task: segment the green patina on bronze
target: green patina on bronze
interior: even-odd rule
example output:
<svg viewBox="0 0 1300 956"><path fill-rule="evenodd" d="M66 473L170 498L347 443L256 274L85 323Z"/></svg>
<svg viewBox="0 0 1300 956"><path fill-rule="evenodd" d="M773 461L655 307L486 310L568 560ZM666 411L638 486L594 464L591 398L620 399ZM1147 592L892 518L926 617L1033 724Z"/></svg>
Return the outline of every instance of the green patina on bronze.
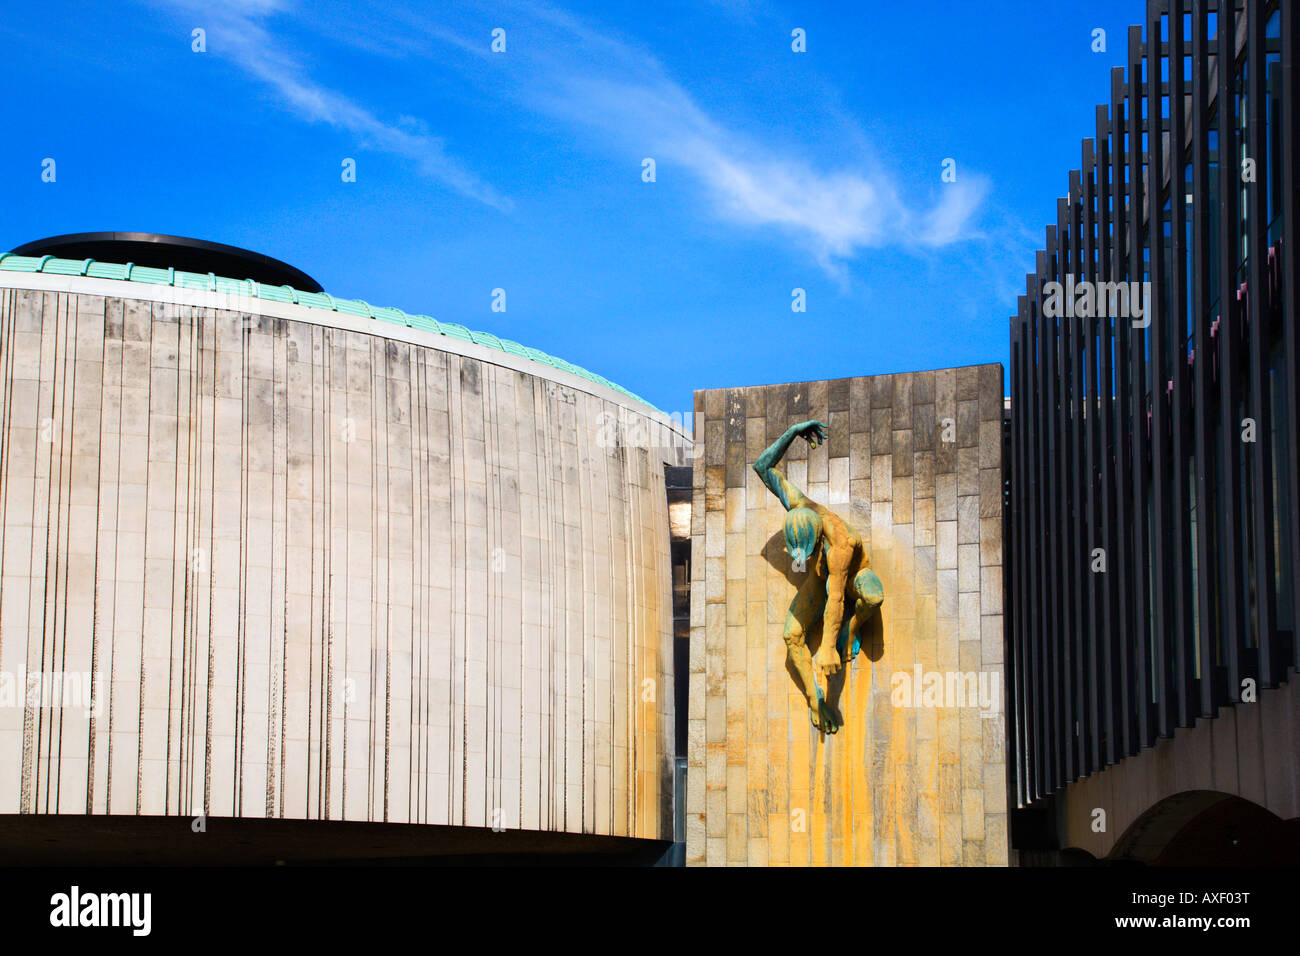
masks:
<svg viewBox="0 0 1300 956"><path fill-rule="evenodd" d="M884 596L881 580L872 570L861 536L842 518L806 496L788 480L777 466L796 437L805 439L812 448L826 440L828 425L812 419L792 426L759 456L752 467L786 509L784 536L794 571L805 575L787 614L783 637L787 647L787 664L808 702L812 722L822 733L837 733L843 721L821 688L835 674L847 666L859 652L867 624L877 619ZM814 655L808 644L820 623L822 637ZM824 638L828 633L837 636L833 641Z"/></svg>
<svg viewBox="0 0 1300 956"><path fill-rule="evenodd" d="M369 305L366 301L337 298L328 294L307 292L287 285L271 285L248 279L239 279L172 269L137 266L132 263L109 263L93 259L75 260L51 256L23 256L3 252L0 256L0 272L35 273L105 279L244 296L326 310L427 331L525 358L572 374L611 389L655 411L659 409L619 385L586 369L540 351L486 332L474 331L455 323L437 321L427 315L409 314L399 309Z"/></svg>

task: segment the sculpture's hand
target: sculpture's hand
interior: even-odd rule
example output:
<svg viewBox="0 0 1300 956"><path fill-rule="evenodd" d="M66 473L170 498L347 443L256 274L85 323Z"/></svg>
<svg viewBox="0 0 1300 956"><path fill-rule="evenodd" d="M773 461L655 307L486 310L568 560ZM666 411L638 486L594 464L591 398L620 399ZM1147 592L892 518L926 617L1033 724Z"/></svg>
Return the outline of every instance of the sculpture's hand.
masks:
<svg viewBox="0 0 1300 956"><path fill-rule="evenodd" d="M796 433L807 441L812 448L826 441L829 427L823 422L816 420L810 420L794 426Z"/></svg>
<svg viewBox="0 0 1300 956"><path fill-rule="evenodd" d="M815 672L823 682L828 681L829 677L839 671L842 665L841 657L837 649L833 645L828 648L824 647L819 649L812 662Z"/></svg>

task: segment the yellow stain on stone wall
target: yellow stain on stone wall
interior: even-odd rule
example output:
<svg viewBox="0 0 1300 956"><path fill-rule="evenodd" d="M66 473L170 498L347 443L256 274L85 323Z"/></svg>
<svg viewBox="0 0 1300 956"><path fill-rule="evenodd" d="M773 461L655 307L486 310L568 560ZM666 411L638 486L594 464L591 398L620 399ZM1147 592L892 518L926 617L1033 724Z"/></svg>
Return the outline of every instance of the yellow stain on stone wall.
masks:
<svg viewBox="0 0 1300 956"><path fill-rule="evenodd" d="M845 384L831 382L697 393L696 427L705 514L695 523L694 555L709 564L701 576L714 602L692 622L692 641L704 641L707 672L702 700L692 699L691 719L703 719L709 737L702 762L688 768L707 777L703 825L687 849L688 861L713 865L867 866L984 864L1007 856L984 852L984 840L1005 841L1005 805L983 795L986 770L998 764L984 761L982 720L976 710L895 706L890 698L894 673L981 670L981 632L1000 634L1001 618L980 621L977 591L958 592L957 510L1000 522L1000 500L980 500L980 491L1000 484L980 481L979 459L998 461L1000 452L977 454L980 417L1001 415L1001 369L988 367L847 380L853 403L843 409ZM828 446L786 456L787 478L856 527L885 590L882 654L872 662L865 647L845 673L837 707L844 719L839 734L823 736L812 726L804 696L787 671L782 628L800 577L781 568L783 509L749 467L759 449L791 423L814 418L831 423ZM979 580L984 548L961 550L962 580ZM958 423L958 448L941 449L936 435L945 416ZM935 423L934 440L913 434L918 421ZM959 606L971 619L959 625ZM732 449L744 435L743 455ZM836 442L837 427L849 433Z"/></svg>

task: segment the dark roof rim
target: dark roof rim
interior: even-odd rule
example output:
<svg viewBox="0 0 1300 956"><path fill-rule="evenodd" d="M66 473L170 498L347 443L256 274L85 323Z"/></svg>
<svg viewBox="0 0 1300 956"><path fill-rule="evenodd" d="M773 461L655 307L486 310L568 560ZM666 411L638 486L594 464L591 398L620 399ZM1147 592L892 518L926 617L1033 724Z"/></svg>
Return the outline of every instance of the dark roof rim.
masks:
<svg viewBox="0 0 1300 956"><path fill-rule="evenodd" d="M324 291L323 286L303 271L279 259L237 246L189 237L147 232L113 232L88 232L57 235L28 242L11 250L12 254L28 256L57 255L57 249L68 246L101 243L106 244L125 242L154 244L216 254L248 262L260 271L267 270L282 273L291 281L285 283L305 292L320 293ZM101 261L113 261L95 255ZM72 257L61 256L61 258L85 258L80 256Z"/></svg>

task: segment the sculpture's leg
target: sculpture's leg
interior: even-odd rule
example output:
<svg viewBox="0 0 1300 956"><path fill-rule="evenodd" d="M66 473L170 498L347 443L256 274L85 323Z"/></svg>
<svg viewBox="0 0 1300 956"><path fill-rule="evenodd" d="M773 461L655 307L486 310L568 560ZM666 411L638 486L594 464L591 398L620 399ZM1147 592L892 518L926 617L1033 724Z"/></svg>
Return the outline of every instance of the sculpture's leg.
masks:
<svg viewBox="0 0 1300 956"><path fill-rule="evenodd" d="M822 614L826 598L823 584L815 574L809 573L801 586L788 611L783 637L787 647L787 659L796 674L809 705L811 720L824 733L834 733L839 729L833 713L823 700L816 683L811 654L806 639ZM823 634L823 641L834 641L832 636Z"/></svg>
<svg viewBox="0 0 1300 956"><path fill-rule="evenodd" d="M848 576L850 582L845 598L845 613L836 646L840 654L840 658L846 667L856 657L861 645L861 627L865 620L866 612L862 605L857 587L859 576L865 568L866 556L855 533L845 525L853 543L854 555L849 567Z"/></svg>
<svg viewBox="0 0 1300 956"><path fill-rule="evenodd" d="M828 575L825 584L826 595L823 624L824 637L813 660L813 667L817 673L828 678L839 670L847 658L842 658L837 645L843 623L845 604L845 590L849 582L848 571L854 556L854 548L842 535L840 541L830 542L826 550L826 559Z"/></svg>
<svg viewBox="0 0 1300 956"><path fill-rule="evenodd" d="M846 666L855 658L860 648L859 630L866 616L861 611L860 604L855 600L853 613L846 615L837 644L842 660Z"/></svg>

